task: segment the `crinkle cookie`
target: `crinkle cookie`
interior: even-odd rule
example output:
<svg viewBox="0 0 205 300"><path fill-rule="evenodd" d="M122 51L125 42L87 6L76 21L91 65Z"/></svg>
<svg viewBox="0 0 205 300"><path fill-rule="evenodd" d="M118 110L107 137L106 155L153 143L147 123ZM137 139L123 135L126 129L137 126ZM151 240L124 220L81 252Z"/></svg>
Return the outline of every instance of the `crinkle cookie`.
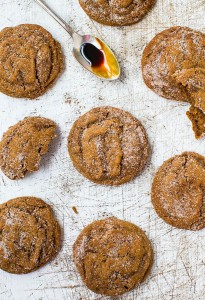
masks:
<svg viewBox="0 0 205 300"><path fill-rule="evenodd" d="M172 99L180 101L185 101L191 104L192 106L191 110L196 112L198 109L198 113L192 114L191 118L196 138L200 138L205 131L204 125L199 131L196 127L196 123L203 122L205 111L205 34L186 27L172 27L156 35L146 47L143 53L142 62L142 69L144 81L149 88L159 95L168 99ZM189 112L187 116L191 116ZM193 118L195 114L196 119Z"/></svg>
<svg viewBox="0 0 205 300"><path fill-rule="evenodd" d="M153 260L153 254L151 244L143 231L134 224L112 217L100 221L96 221L85 227L78 237L73 247L73 251L74 261L82 279L86 286L91 290L96 293L109 296L115 296L123 294L133 289L141 283L147 276L151 268Z"/></svg>
<svg viewBox="0 0 205 300"><path fill-rule="evenodd" d="M79 118L73 125L68 138L68 148L71 159L74 165L79 172L87 178L98 184L113 185L119 185L129 181L139 174L144 168L148 159L150 152L147 136L144 128L140 122L133 116L129 113L120 109L111 107L102 107L94 108Z"/></svg>
<svg viewBox="0 0 205 300"><path fill-rule="evenodd" d="M0 143L0 167L2 171L8 178L13 179L20 179L24 177L27 172L33 172L38 170L40 163L42 155L47 153L50 142L56 137L55 132L56 128L56 124L52 121L48 119L40 117L28 117L23 120L19 122L15 125L10 127L4 135Z"/></svg>
<svg viewBox="0 0 205 300"><path fill-rule="evenodd" d="M152 7L155 4L156 0L79 0L81 6L89 17L100 23L107 25L116 26L121 26L130 25L136 23L142 19L148 12Z"/></svg>
<svg viewBox="0 0 205 300"><path fill-rule="evenodd" d="M63 58L60 44L54 40L51 34L39 25L24 24L16 27L5 28L0 33L0 92L13 97L22 98L28 98L32 99L42 95L53 82L61 71L63 67Z"/></svg>
<svg viewBox="0 0 205 300"><path fill-rule="evenodd" d="M205 195L205 157L193 152L185 152L180 155L175 156L164 162L155 175L152 186L152 193L151 191L152 202L157 213L165 222L175 227L192 230L199 230L205 227L205 201L204 203Z"/></svg>
<svg viewBox="0 0 205 300"><path fill-rule="evenodd" d="M20 274L32 272L50 261L57 253L60 247L61 233L59 225L54 217L50 206L40 199L32 197L21 197L9 201L0 205L0 268L5 271L15 274Z"/></svg>

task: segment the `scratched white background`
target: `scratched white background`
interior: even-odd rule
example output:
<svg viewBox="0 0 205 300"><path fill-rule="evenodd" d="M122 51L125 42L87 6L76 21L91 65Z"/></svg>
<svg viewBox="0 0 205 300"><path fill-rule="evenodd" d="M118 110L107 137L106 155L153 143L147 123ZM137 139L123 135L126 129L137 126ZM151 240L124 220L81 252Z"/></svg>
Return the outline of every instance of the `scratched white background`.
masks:
<svg viewBox="0 0 205 300"><path fill-rule="evenodd" d="M178 25L188 26L205 32L204 18L205 0L159 0L153 10L139 23L130 27L114 28L99 25L88 18L78 4L77 0L46 0L49 4L79 32L92 33L102 38L113 48L119 59L122 69L122 78L115 82L105 82L96 78L84 70L75 61L71 54L72 42L66 32L31 0L0 0L0 29L22 23L34 23L45 26L62 45L66 62L66 69L53 88L36 101L10 98L0 93L0 136L10 126L27 116L41 116L53 119L58 125L58 137L52 145L48 154L43 158L40 170L20 181L11 181L0 172L0 203L13 198L26 195L39 197L51 204L64 231L62 248L56 259L39 270L27 275L12 275L0 270L0 300L31 300L81 300L109 299L95 294L85 288L76 272L72 259L72 245L82 228L94 220L113 215L132 222L144 229L152 242L155 254L155 262L150 276L139 288L119 298L125 300L186 300L205 300L205 231L193 232L175 229L166 224L158 218L152 207L150 199L150 190L152 178L157 168L168 158L183 151L195 151L205 156L205 140L195 141L190 123L185 115L188 105L160 98L146 87L142 79L140 66L141 54L147 42L158 32L171 26ZM72 124L79 116L95 106L112 105L129 111L141 120L147 131L152 149L151 161L141 176L129 183L118 187L107 187L95 185L81 176L73 167L67 152L67 137ZM73 211L71 206L76 206L79 212L77 216Z"/></svg>

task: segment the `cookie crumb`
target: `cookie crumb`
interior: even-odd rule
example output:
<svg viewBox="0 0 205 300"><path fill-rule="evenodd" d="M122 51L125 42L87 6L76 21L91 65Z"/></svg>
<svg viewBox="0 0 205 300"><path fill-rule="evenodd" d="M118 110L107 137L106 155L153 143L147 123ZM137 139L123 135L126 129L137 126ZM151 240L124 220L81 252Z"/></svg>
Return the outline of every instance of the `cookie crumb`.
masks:
<svg viewBox="0 0 205 300"><path fill-rule="evenodd" d="M76 215L77 214L79 213L76 207L74 206L73 205L72 209Z"/></svg>

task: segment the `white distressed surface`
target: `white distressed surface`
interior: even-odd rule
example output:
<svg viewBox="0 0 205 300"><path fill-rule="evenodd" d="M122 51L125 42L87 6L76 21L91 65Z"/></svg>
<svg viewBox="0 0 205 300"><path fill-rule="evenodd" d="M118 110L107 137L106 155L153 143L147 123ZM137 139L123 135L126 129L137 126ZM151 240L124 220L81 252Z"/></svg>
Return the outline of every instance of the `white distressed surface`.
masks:
<svg viewBox="0 0 205 300"><path fill-rule="evenodd" d="M37 300L90 300L107 298L93 293L84 287L75 269L72 259L72 244L82 228L94 220L112 215L133 222L145 230L153 244L155 255L155 262L150 276L139 288L119 298L125 300L186 300L205 300L205 231L193 232L179 230L171 227L158 218L151 205L150 196L151 181L154 173L164 160L183 151L195 151L205 156L205 140L195 141L190 122L185 115L188 105L162 99L149 90L143 82L140 67L141 53L146 44L157 32L174 25L185 25L205 32L204 18L205 0L159 0L153 10L139 23L130 27L116 28L102 26L90 20L82 10L76 0L46 0L49 4L79 32L92 33L104 39L114 50L118 56L123 70L121 80L114 82L103 82L82 69L74 60L71 54L72 44L70 37L46 13L31 0L0 0L0 29L22 23L37 23L49 30L62 44L66 58L66 69L54 87L37 101L13 99L0 93L0 136L11 125L29 115L35 116L39 115L53 119L59 126L59 136L50 148L49 154L44 157L39 171L19 181L11 181L0 172L0 203L13 198L26 195L40 197L52 205L64 231L64 235L62 249L54 261L39 270L27 275L16 276L0 271L0 300ZM142 175L130 183L117 187L98 186L83 178L73 167L67 153L67 137L73 121L91 108L105 105L112 105L129 111L142 121L147 131L153 151L151 161ZM71 206L76 206L79 212L77 216L73 211Z"/></svg>

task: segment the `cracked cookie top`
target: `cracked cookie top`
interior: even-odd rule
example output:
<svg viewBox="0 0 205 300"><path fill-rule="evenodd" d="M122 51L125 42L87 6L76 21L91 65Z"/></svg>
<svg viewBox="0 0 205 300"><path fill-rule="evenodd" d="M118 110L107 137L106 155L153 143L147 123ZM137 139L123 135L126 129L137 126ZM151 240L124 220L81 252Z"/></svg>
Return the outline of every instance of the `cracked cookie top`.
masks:
<svg viewBox="0 0 205 300"><path fill-rule="evenodd" d="M144 16L152 7L157 0L79 0L80 4L89 17L100 23L107 25L117 26L121 26L130 25L135 23L141 20Z"/></svg>
<svg viewBox="0 0 205 300"><path fill-rule="evenodd" d="M40 26L28 24L24 24L16 27L6 28L0 32L0 92L13 97L22 98L28 98L32 99L42 95L53 82L61 71L63 67L63 59L60 44L54 40L50 33Z"/></svg>
<svg viewBox="0 0 205 300"><path fill-rule="evenodd" d="M157 172L153 180L151 196L152 198L152 202L157 213L164 221L173 226L184 229L199 230L205 227L205 158L197 153L191 152L185 152L180 155L178 155L164 162Z"/></svg>
<svg viewBox="0 0 205 300"><path fill-rule="evenodd" d="M101 184L114 185L118 185L129 181L139 174L145 166L149 155L149 145L145 130L141 123L133 116L129 113L120 109L109 107L99 107L91 110L79 118L74 124L70 132L68 139L68 148L71 159L76 169L86 177L94 182Z"/></svg>
<svg viewBox="0 0 205 300"><path fill-rule="evenodd" d="M145 279L151 268L153 259L153 254L151 244L143 231L134 224L112 217L100 221L96 221L85 227L78 237L73 247L73 251L74 261L83 281L87 287L96 293L111 296L118 296L131 290L141 283Z"/></svg>
<svg viewBox="0 0 205 300"><path fill-rule="evenodd" d="M29 273L40 267L52 259L58 251L60 247L60 236L61 236L59 224L54 217L50 206L40 199L32 197L20 197L22 198L17 198L0 205L0 268L10 273L17 274Z"/></svg>
<svg viewBox="0 0 205 300"><path fill-rule="evenodd" d="M10 127L4 135L0 143L0 167L3 172L8 178L13 179L20 179L24 177L27 172L33 172L38 170L40 163L42 155L46 154L50 143L55 137L56 124L52 121L48 119L40 117L28 117L23 120L19 122L15 125Z"/></svg>
<svg viewBox="0 0 205 300"><path fill-rule="evenodd" d="M200 103L199 96L205 103L205 83L204 79L205 67L205 34L186 27L172 27L156 35L144 50L142 60L142 69L144 81L149 88L159 95L168 99L172 99L190 102L191 103L200 108L205 108L205 104Z"/></svg>

